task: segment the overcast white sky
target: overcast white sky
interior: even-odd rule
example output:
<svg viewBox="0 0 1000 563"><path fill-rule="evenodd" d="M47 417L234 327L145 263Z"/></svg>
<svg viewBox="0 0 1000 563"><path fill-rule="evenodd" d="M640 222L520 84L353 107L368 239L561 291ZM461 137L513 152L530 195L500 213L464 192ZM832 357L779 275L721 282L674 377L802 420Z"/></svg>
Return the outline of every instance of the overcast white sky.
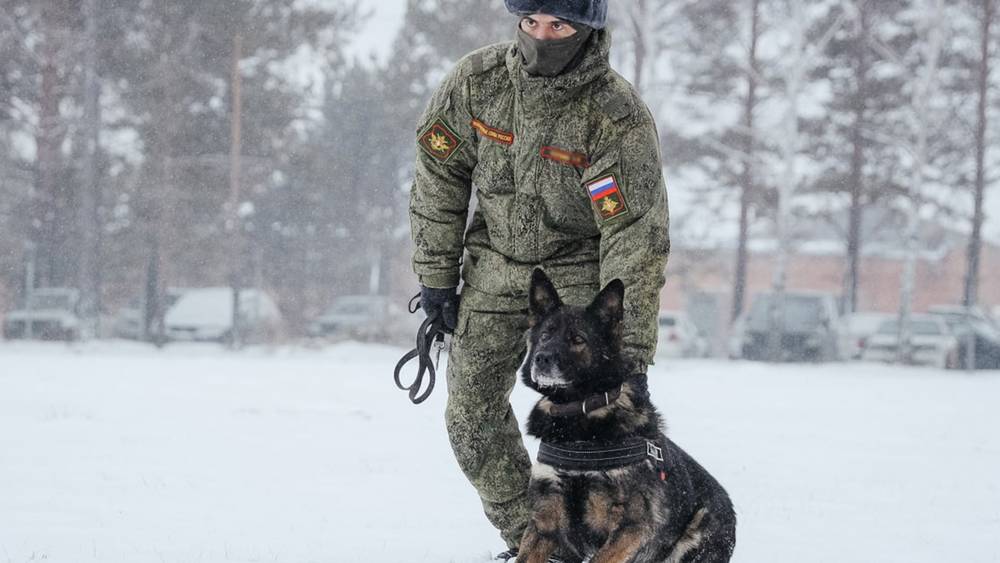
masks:
<svg viewBox="0 0 1000 563"><path fill-rule="evenodd" d="M357 39L348 51L350 56L362 59L366 59L373 55L381 61L385 60L389 53L392 41L402 24L405 12L406 0L361 0L362 12L369 12L373 15L367 20Z"/></svg>

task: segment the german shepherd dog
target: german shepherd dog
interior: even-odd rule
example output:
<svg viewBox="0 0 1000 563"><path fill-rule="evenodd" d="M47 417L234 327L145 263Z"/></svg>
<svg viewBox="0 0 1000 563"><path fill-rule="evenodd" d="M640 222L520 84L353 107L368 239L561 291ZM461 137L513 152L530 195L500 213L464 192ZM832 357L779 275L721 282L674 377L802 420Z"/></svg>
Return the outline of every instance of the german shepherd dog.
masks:
<svg viewBox="0 0 1000 563"><path fill-rule="evenodd" d="M735 513L726 491L709 473L664 435L662 419L648 398L644 375L633 375L621 351L624 286L620 280L611 281L586 308L563 305L550 279L538 268L531 280L528 352L520 371L523 382L542 395L528 418L527 433L540 439L539 462L533 466L530 488L533 514L518 550L517 563L545 563L552 555L577 563L589 558L590 563L728 563L735 545Z"/></svg>

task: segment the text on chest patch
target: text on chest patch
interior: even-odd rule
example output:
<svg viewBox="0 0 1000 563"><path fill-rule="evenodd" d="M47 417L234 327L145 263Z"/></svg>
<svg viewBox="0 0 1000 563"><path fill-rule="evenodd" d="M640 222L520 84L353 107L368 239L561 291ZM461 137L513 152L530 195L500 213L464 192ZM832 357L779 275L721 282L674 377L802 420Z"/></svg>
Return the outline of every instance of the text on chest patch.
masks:
<svg viewBox="0 0 1000 563"><path fill-rule="evenodd" d="M551 146L543 146L540 153L541 157L560 164L585 169L589 167L589 158L583 154L569 151Z"/></svg>
<svg viewBox="0 0 1000 563"><path fill-rule="evenodd" d="M506 145L512 145L514 141L514 137L513 133L508 132L489 126L477 119L473 119L471 123L474 128L484 137Z"/></svg>

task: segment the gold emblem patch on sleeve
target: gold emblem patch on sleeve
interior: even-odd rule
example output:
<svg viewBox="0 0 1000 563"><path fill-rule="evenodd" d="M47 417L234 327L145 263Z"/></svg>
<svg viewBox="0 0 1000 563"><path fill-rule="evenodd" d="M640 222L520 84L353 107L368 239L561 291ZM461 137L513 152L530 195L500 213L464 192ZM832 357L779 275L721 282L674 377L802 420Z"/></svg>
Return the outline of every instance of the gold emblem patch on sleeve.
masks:
<svg viewBox="0 0 1000 563"><path fill-rule="evenodd" d="M587 184L587 188L591 199L595 209L601 218L605 220L627 213L628 209L626 202L614 175L607 175Z"/></svg>
<svg viewBox="0 0 1000 563"><path fill-rule="evenodd" d="M456 152L463 142L441 119L437 119L418 139L418 145L428 154L441 162L445 162Z"/></svg>

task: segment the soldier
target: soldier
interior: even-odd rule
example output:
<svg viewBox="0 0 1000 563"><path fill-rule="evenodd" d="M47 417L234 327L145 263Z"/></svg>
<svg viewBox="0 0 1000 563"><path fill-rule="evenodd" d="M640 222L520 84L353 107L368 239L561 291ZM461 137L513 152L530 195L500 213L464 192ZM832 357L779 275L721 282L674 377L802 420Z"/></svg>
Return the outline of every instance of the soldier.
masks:
<svg viewBox="0 0 1000 563"><path fill-rule="evenodd" d="M461 468L480 495L486 515L511 550L500 557L513 557L529 517L527 490L531 465L509 400L524 353L529 281L534 267L542 267L567 303L587 305L605 284L618 277L626 286L623 341L636 373L643 375L655 352L659 300L669 248L667 198L662 173L657 131L651 114L630 84L609 67L610 34L605 28L607 0L506 0L507 10L520 17L516 41L484 47L462 58L435 92L419 124L415 176L410 202L411 231L415 247L412 265L421 285L421 305L427 314L441 313L453 335L447 371L448 401L445 418L453 450ZM478 200L468 222L472 192ZM461 300L456 289L462 279Z"/></svg>

